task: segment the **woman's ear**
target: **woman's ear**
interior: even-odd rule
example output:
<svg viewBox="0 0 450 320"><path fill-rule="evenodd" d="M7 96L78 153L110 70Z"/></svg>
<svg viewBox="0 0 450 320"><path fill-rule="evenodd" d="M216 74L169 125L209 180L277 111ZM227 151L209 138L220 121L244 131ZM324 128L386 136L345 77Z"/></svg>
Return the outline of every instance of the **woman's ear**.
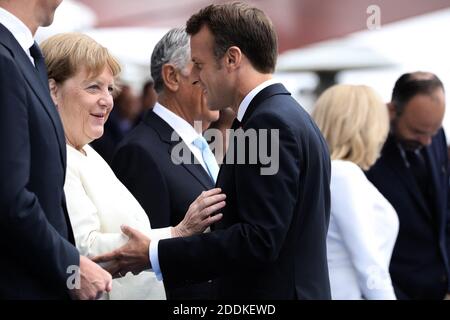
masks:
<svg viewBox="0 0 450 320"><path fill-rule="evenodd" d="M53 101L56 107L58 107L57 99L58 93L58 86L55 80L53 79L49 79L48 81L49 83L50 93Z"/></svg>
<svg viewBox="0 0 450 320"><path fill-rule="evenodd" d="M162 68L162 75L163 81L166 87L171 91L177 91L179 87L179 74L175 67L173 65L169 64L165 64Z"/></svg>

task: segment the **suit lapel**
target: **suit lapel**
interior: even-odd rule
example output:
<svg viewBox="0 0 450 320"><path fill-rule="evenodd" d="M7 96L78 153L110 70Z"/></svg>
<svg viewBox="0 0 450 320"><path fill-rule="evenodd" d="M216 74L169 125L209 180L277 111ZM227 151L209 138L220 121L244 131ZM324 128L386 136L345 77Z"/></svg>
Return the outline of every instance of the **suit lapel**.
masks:
<svg viewBox="0 0 450 320"><path fill-rule="evenodd" d="M214 187L214 181L209 175L203 168L201 164L192 162L187 164L181 159L185 159L185 157L189 157L189 159L193 160L194 156L193 155L188 147L181 138L178 138L182 141L172 141L171 137L175 130L162 119L152 111L148 111L144 119L145 123L154 129L158 134L162 142L167 145L167 150L170 156L175 158L174 159L177 163L181 163L181 166L186 170L197 180L202 184L205 189L210 189ZM184 154L178 155L177 152L172 152L174 147L180 143L182 144L181 152L189 152L189 154Z"/></svg>
<svg viewBox="0 0 450 320"><path fill-rule="evenodd" d="M405 186L408 191L411 195L414 200L422 209L422 211L426 213L427 218L432 220L432 216L427 205L423 195L416 181L406 166L402 157L399 149L393 137L390 135L385 145L383 152L386 151L386 158L392 158L387 160L387 162L397 177Z"/></svg>
<svg viewBox="0 0 450 320"><path fill-rule="evenodd" d="M194 157L185 143L181 140L180 142L174 141L168 149L169 154L177 160L177 163L181 163L182 166L194 177L207 189L210 189L214 187L214 181L204 169L202 165L198 163L194 163ZM182 154L180 158L175 152L172 153L173 148L179 143L183 144L182 152L188 152L188 155L183 155ZM188 156L191 160L188 165L181 159L186 159Z"/></svg>
<svg viewBox="0 0 450 320"><path fill-rule="evenodd" d="M439 178L443 173L445 177L445 168L439 168L436 166L437 162L436 160L436 156L433 152L432 145L427 146L425 151L427 159L426 160L429 165L431 182L431 186L433 189L433 198L435 206L434 208L438 227L441 233L445 231L446 222L445 221L445 210L442 210L442 200L440 196L441 193L436 189L441 185L439 179Z"/></svg>
<svg viewBox="0 0 450 320"><path fill-rule="evenodd" d="M249 105L242 119L241 124L241 128L245 131L245 126L251 116L260 104L265 100L275 95L290 95L290 93L281 83L277 83L269 86L260 91L252 100ZM227 150L224 157L222 164L220 167L217 179L217 186L220 186L220 182L223 172L227 170L226 167L229 165L226 160L227 159L228 150ZM234 155L236 156L238 150L234 150ZM238 129L233 127L235 123L234 121L231 129ZM232 163L236 163L236 159L232 159L235 161ZM236 144L232 144L235 146L236 148Z"/></svg>
<svg viewBox="0 0 450 320"><path fill-rule="evenodd" d="M265 100L275 95L290 95L290 94L287 90L282 84L277 83L269 86L260 91L252 100L249 105L249 106L246 111L241 122L244 128L245 124L259 105Z"/></svg>
<svg viewBox="0 0 450 320"><path fill-rule="evenodd" d="M0 24L0 38L2 43L9 48L19 67L25 79L33 91L40 101L44 109L50 118L54 128L59 145L61 160L65 169L66 165L66 156L65 137L61 121L59 115L53 102L51 99L50 94L48 90L48 86L45 86L40 77L35 67L34 67L26 54L9 31L4 26Z"/></svg>

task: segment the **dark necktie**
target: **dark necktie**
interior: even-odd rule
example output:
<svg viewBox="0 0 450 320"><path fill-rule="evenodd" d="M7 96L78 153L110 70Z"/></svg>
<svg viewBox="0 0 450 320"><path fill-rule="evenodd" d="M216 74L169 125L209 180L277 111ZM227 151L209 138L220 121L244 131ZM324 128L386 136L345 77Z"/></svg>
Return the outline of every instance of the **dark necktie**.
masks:
<svg viewBox="0 0 450 320"><path fill-rule="evenodd" d="M410 165L410 169L415 178L419 185L424 186L422 185L426 185L426 183L428 175L426 164L424 157L420 151L406 151L405 154L406 152L407 159Z"/></svg>
<svg viewBox="0 0 450 320"><path fill-rule="evenodd" d="M407 159L410 165L410 169L418 185L421 192L424 197L428 207L432 213L434 206L433 195L433 191L429 184L431 172L428 169L428 168L424 154L419 150L417 151L405 151Z"/></svg>
<svg viewBox="0 0 450 320"><path fill-rule="evenodd" d="M48 78L47 71L44 58L38 45L35 41L34 43L30 48L30 53L33 58L35 63L35 67L39 76L46 88L48 88Z"/></svg>
<svg viewBox="0 0 450 320"><path fill-rule="evenodd" d="M232 130L236 130L241 127L241 122L236 118L235 118L232 124L231 128Z"/></svg>
<svg viewBox="0 0 450 320"><path fill-rule="evenodd" d="M236 159L229 159L227 155L227 154L229 150L230 146L236 147L236 136L234 132L232 133L227 130L226 134L231 136L229 136L227 137L228 143L227 149L225 150L223 159L222 163L226 165L228 161L233 161ZM241 122L236 118L235 118L230 128L230 130L235 131L241 128ZM231 137L234 137L234 140L232 141L231 142ZM233 155L236 156L234 151L233 150Z"/></svg>

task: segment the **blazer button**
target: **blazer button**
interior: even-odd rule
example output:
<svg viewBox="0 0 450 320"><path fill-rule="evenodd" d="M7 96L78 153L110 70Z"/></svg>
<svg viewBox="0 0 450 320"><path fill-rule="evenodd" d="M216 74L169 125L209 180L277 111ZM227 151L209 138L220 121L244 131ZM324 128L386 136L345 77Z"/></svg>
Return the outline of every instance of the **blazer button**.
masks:
<svg viewBox="0 0 450 320"><path fill-rule="evenodd" d="M447 276L445 275L444 274L441 278L441 280L443 283L447 283Z"/></svg>

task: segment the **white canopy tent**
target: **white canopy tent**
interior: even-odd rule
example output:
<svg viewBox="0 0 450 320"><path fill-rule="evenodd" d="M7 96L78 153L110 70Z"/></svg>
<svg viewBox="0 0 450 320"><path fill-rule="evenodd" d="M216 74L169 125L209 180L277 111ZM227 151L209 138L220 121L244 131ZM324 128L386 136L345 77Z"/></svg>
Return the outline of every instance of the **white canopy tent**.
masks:
<svg viewBox="0 0 450 320"><path fill-rule="evenodd" d="M305 48L284 53L279 57L278 70L280 72L277 76L288 85L290 90L295 93L300 102L310 111L314 102L311 97L310 92L318 82L318 77L312 72L318 70L342 70L337 76L337 83L365 84L374 88L382 97L385 101L389 101L394 83L401 74L419 70L432 72L437 74L447 88L446 92L447 102L450 98L450 43L447 39L447 34L450 29L450 8L432 13L383 26L378 30L368 30L355 33L344 38L327 41ZM450 138L450 115L447 111L444 120L444 128Z"/></svg>
<svg viewBox="0 0 450 320"><path fill-rule="evenodd" d="M70 0L64 0L56 11L54 21L50 27L40 28L36 35L36 40L40 42L52 35L63 32L82 32L90 36L109 49L112 53L120 62L122 66L121 80L132 86L137 91L141 90L141 86L150 76L150 58L154 47L159 40L169 29L165 28L141 28L137 27L121 28L94 28L97 19L94 12L81 3Z"/></svg>

